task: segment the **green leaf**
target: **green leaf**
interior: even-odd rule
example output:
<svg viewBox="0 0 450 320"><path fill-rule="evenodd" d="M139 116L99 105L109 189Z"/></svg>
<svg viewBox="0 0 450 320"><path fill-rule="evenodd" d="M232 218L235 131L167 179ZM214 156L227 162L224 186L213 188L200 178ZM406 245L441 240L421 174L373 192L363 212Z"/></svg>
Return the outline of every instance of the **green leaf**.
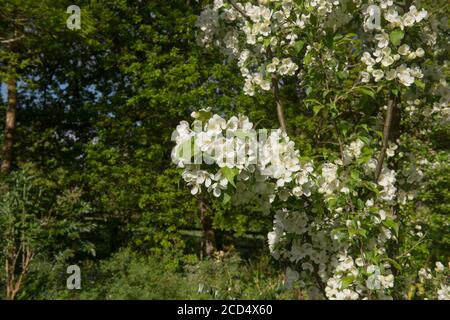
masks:
<svg viewBox="0 0 450 320"><path fill-rule="evenodd" d="M305 102L307 103L311 102L315 104L322 105L322 104L319 100L312 98L308 99L306 99Z"/></svg>
<svg viewBox="0 0 450 320"><path fill-rule="evenodd" d="M365 188L375 193L375 194L379 194L379 192L380 192L375 183L367 181L364 181L362 184Z"/></svg>
<svg viewBox="0 0 450 320"><path fill-rule="evenodd" d="M384 225L391 229L393 229L397 237L398 237L399 225L399 224L391 219L386 219L383 223Z"/></svg>
<svg viewBox="0 0 450 320"><path fill-rule="evenodd" d="M223 199L222 203L224 204L228 203L231 199L231 197L228 193L224 193L223 195Z"/></svg>
<svg viewBox="0 0 450 320"><path fill-rule="evenodd" d="M345 35L340 34L336 34L335 36L334 34L333 41L337 41L345 37L343 36Z"/></svg>
<svg viewBox="0 0 450 320"><path fill-rule="evenodd" d="M305 42L301 40L297 41L296 41L293 47L296 53L298 54L303 49Z"/></svg>
<svg viewBox="0 0 450 320"><path fill-rule="evenodd" d="M349 228L348 229L348 233L350 238L357 234L358 234L358 233L357 229L351 227Z"/></svg>
<svg viewBox="0 0 450 320"><path fill-rule="evenodd" d="M371 148L365 147L364 147L362 151L362 153L360 157L357 161L358 164L362 164L366 163L371 159L373 154L373 150Z"/></svg>
<svg viewBox="0 0 450 320"><path fill-rule="evenodd" d="M390 34L390 39L392 43L396 46L399 46L404 36L404 32L398 29L393 31Z"/></svg>
<svg viewBox="0 0 450 320"><path fill-rule="evenodd" d="M367 238L367 230L363 229L359 229L359 233L363 238Z"/></svg>
<svg viewBox="0 0 450 320"><path fill-rule="evenodd" d="M352 170L351 173L351 178L355 180L360 180L360 175L358 171L354 170Z"/></svg>
<svg viewBox="0 0 450 320"><path fill-rule="evenodd" d="M324 106L322 105L316 105L313 107L314 115L317 115Z"/></svg>
<svg viewBox="0 0 450 320"><path fill-rule="evenodd" d="M336 73L337 78L340 80L347 78L347 76L348 72L344 71L340 71Z"/></svg>
<svg viewBox="0 0 450 320"><path fill-rule="evenodd" d="M222 173L226 178L229 182L229 183L235 187L236 187L234 180L234 178L238 173L238 169L236 168L231 168L225 167L221 169Z"/></svg>
<svg viewBox="0 0 450 320"><path fill-rule="evenodd" d="M414 82L417 87L423 90L425 89L425 83L423 81L419 80L415 80L415 82Z"/></svg>
<svg viewBox="0 0 450 320"><path fill-rule="evenodd" d="M341 288L343 289L347 288L350 284L352 284L355 278L354 276L347 276L343 278L342 277L341 284Z"/></svg>
<svg viewBox="0 0 450 320"><path fill-rule="evenodd" d="M365 205L363 201L361 199L357 199L357 204L356 204L358 209L362 210L363 208L364 210Z"/></svg>
<svg viewBox="0 0 450 320"><path fill-rule="evenodd" d="M304 63L308 65L309 64L311 63L312 59L312 55L313 54L309 53L305 55L304 59Z"/></svg>
<svg viewBox="0 0 450 320"><path fill-rule="evenodd" d="M202 121L203 122L205 122L209 120L212 116L212 112L208 111L201 110L200 112L199 110L199 115L198 119Z"/></svg>
<svg viewBox="0 0 450 320"><path fill-rule="evenodd" d="M366 87L359 87L355 89L357 90L355 91L357 91L362 94L369 96L373 98L375 98L375 92L373 90Z"/></svg>
<svg viewBox="0 0 450 320"><path fill-rule="evenodd" d="M385 260L386 260L393 265L396 269L401 270L402 270L402 268L400 264L394 260L390 258L385 258Z"/></svg>

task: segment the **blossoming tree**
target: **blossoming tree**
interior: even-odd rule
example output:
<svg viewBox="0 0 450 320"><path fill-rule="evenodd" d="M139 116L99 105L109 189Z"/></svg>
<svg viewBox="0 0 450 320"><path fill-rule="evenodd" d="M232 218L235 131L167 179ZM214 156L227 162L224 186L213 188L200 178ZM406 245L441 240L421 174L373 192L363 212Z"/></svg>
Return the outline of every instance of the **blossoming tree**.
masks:
<svg viewBox="0 0 450 320"><path fill-rule="evenodd" d="M242 2L216 0L204 9L197 22L199 43L206 47L219 47L226 57L237 62L245 82L243 90L249 96L271 90L280 128L275 130L262 130L243 114L226 119L209 107L192 113L193 122L182 121L174 133L173 161L184 170L182 175L194 196L205 192L232 204L255 203L264 213L273 215L273 230L268 233L268 245L273 257L286 263L286 285L299 285L312 299L380 299L421 297L445 299L450 298L449 269L440 261L431 261L435 266L426 266L417 249L429 239L422 229L428 219L415 210L419 198L433 180L433 174L449 165L449 152L430 143L430 135L449 124L450 116L447 59L445 52L447 22L428 3L428 10L413 1L373 0L263 0ZM315 139L316 149L304 151L296 146L303 139L291 124L296 111L318 123L311 139Z"/></svg>

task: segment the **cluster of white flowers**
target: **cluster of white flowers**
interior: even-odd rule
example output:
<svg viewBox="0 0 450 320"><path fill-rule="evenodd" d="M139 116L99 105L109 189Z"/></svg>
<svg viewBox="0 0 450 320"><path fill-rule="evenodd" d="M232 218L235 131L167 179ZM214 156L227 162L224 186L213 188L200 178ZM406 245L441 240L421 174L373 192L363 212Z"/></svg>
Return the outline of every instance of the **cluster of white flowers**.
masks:
<svg viewBox="0 0 450 320"><path fill-rule="evenodd" d="M385 298L390 298L384 294L384 290L388 290L394 286L394 277L389 270L389 264L384 276L380 271L380 267L372 264L365 267L364 259L360 257L354 260L345 253L339 256L337 265L334 276L328 279L326 288L325 289L327 296L330 300L355 300L360 298L368 290L373 294L380 291L380 297ZM367 278L365 282L365 286L360 285L354 280L363 273L367 274Z"/></svg>
<svg viewBox="0 0 450 320"><path fill-rule="evenodd" d="M336 160L332 163L327 162L322 165L322 173L318 177L317 181L318 185L318 191L330 197L337 191L344 193L350 193L345 181L341 181L338 176L344 177L348 177L351 172L341 171L353 161L359 159L364 143L358 139L344 147L343 156L343 161L340 159ZM381 186L380 195L380 200L389 202L395 199L397 189L395 185L396 181L396 172L384 165L381 172L377 185ZM377 159L371 158L368 162L363 164L366 176L373 176L376 168ZM391 144L387 152L388 157L392 156L397 145ZM337 172L341 170L339 174Z"/></svg>
<svg viewBox="0 0 450 320"><path fill-rule="evenodd" d="M379 185L383 187L383 188L380 194L380 198L383 200L387 201L391 201L395 198L397 189L395 185L396 179L396 175L395 171L386 167L384 167L381 172L378 182Z"/></svg>
<svg viewBox="0 0 450 320"><path fill-rule="evenodd" d="M390 273L386 275L382 275L379 267L374 265L370 265L369 267L368 265L366 272L371 275L367 278L366 283L366 285L369 290L376 290L392 288L394 285L394 276Z"/></svg>
<svg viewBox="0 0 450 320"><path fill-rule="evenodd" d="M450 285L441 284L441 285L438 291L437 290L438 300L450 300Z"/></svg>
<svg viewBox="0 0 450 320"><path fill-rule="evenodd" d="M362 148L363 148L364 144L360 139L358 139L350 143L350 145L345 147L343 153L343 161L345 165L349 164L351 161L360 157Z"/></svg>
<svg viewBox="0 0 450 320"><path fill-rule="evenodd" d="M388 9L384 13L384 17L389 23L389 27L394 28L399 27L402 31L406 27L411 27L420 22L428 17L428 13L425 9L417 10L416 6L410 6L408 11L402 16L399 15L399 13L395 7L393 1L391 1L389 6L386 5L384 9Z"/></svg>
<svg viewBox="0 0 450 320"><path fill-rule="evenodd" d="M192 113L195 120L192 124L182 121L173 136L176 143L173 153L174 163L184 168L183 177L194 195L204 190L219 198L222 194L236 205L255 200L266 214L275 203L279 209L275 212L272 231L268 233L268 245L273 256L289 265L286 271L286 282L288 287L297 281L311 298L345 299L390 298L395 279L388 262L386 249L388 241L398 241L398 223L393 204L401 205L414 198L414 192L396 189L405 184L418 184L424 177L421 160L413 161L396 172L387 165L394 156L403 157L396 143L389 144L378 181L373 181L378 159L369 146L369 139L359 138L341 147L340 159L324 159L320 164L299 160L299 152L286 134L280 130L274 130L258 138L252 124L247 117L241 115L227 120L206 110ZM197 24L200 30L199 41L206 46L213 44L221 48L225 54L235 59L245 80L244 94L253 95L260 89L266 91L272 89L272 84L282 78L296 76L301 80L306 70L300 70L302 51L309 56L305 66L319 65L318 53L327 60L332 58L333 50L322 46L320 42L305 43L302 38L309 27L311 32L320 36L351 19L338 0L310 0L299 3L291 0L255 0L244 3L215 0L213 5L206 8L199 17ZM393 0L371 0L366 3L378 5L386 23L376 27L370 42L361 59L366 68L362 75L362 82L387 80L396 81L408 88L428 74L419 65L424 61L425 51L422 47L412 48L411 44L403 43L406 31L414 31L413 26L428 28L424 23L428 16L428 12L413 5L401 10ZM445 114L450 119L448 86L443 78L441 100L423 111L429 116ZM438 298L448 298L449 286L443 283L437 291ZM366 24L374 13L370 6L363 13ZM436 43L435 33L431 32L424 44L429 45ZM419 274L419 279L427 279L430 270L423 269ZM352 1L359 11L364 7L363 1ZM415 101L409 104L408 113L421 103ZM413 235L423 237L422 231L417 228ZM292 196L302 201L286 202ZM437 264L436 271L443 268ZM183 155L188 150L189 157Z"/></svg>
<svg viewBox="0 0 450 320"><path fill-rule="evenodd" d="M334 7L340 5L340 1L336 0L310 0L309 3L310 6L315 8L316 9L318 14L320 15L324 15L328 14L332 12Z"/></svg>
<svg viewBox="0 0 450 320"><path fill-rule="evenodd" d="M418 277L419 281L422 285L433 285L436 289L435 293L438 300L450 300L450 285L448 280L449 270L449 265L447 268L441 261L436 261L434 270L431 270L431 268L421 268L418 273Z"/></svg>
<svg viewBox="0 0 450 320"><path fill-rule="evenodd" d="M424 76L421 70L417 65L411 68L406 65L407 64L402 64L394 69L387 69L383 70L374 68L375 64L381 61L381 64L384 68L389 66L400 59L400 55L394 55L394 57L389 56L391 53L391 49L387 48L386 50L378 50L373 53L374 56L379 55L375 60L368 52L364 53L361 59L367 66L367 72L362 72L362 82L370 82L370 75L372 75L376 83L384 78L389 81L393 80L397 78L400 83L406 86L411 86L416 79L420 79ZM400 53L400 47L399 50Z"/></svg>
<svg viewBox="0 0 450 320"><path fill-rule="evenodd" d="M445 125L450 123L450 89L448 84L445 79L441 79L436 87L434 91L435 95L440 97L439 101L433 103L431 108L423 108L423 115L426 117L431 118L435 121L440 125Z"/></svg>
<svg viewBox="0 0 450 320"><path fill-rule="evenodd" d="M313 27L310 22L311 15L315 15L317 19L326 20L340 5L340 1L318 0L307 1L303 7L291 0L283 0L257 1L257 5L247 1L244 5L239 2L228 3L221 0L216 0L212 6L207 6L201 14L196 24L200 31L198 42L207 47L213 44L219 46L224 53L236 59L245 80L244 93L251 96L255 94L256 89L271 90L272 76L294 76L300 67L293 60L292 51L297 45L299 38L298 31L310 26Z"/></svg>
<svg viewBox="0 0 450 320"><path fill-rule="evenodd" d="M204 46L209 46L213 41L216 30L219 25L219 18L218 13L216 7L212 8L206 7L202 12L198 18L196 25L202 32L202 37L197 40Z"/></svg>
<svg viewBox="0 0 450 320"><path fill-rule="evenodd" d="M397 79L402 84L406 86L411 86L416 79L420 79L424 76L421 69L418 65L409 66L405 64L419 58L424 57L425 53L424 49L420 47L412 50L408 44L402 44L397 48L396 46L404 36L404 27L411 27L427 18L428 14L423 8L420 12L415 6L410 6L408 11L402 17L399 13L397 8L392 1L381 1L381 10L385 19L389 23L383 28L379 27L374 37L376 44L374 51L372 53L365 51L360 59L367 66L366 71L362 72L362 82L369 82L372 76L375 82L377 82L383 79L390 81ZM368 8L365 12L367 18L374 13Z"/></svg>
<svg viewBox="0 0 450 320"><path fill-rule="evenodd" d="M359 294L357 291L361 292L361 291L353 287L353 280L359 275L359 271L352 257L348 256L345 252L338 255L338 262L334 271L334 275L327 280L325 291L328 299L333 300L355 300L359 298Z"/></svg>
<svg viewBox="0 0 450 320"><path fill-rule="evenodd" d="M255 193L264 197L257 197L271 203L277 194L283 202L290 196L300 197L304 195L309 196L313 185L311 180L313 169L312 162L299 163L299 152L287 135L279 129L270 131L262 130L257 134L247 116L231 117L228 121L216 114L211 114L210 110L204 109L197 112L193 112L191 116L195 119L191 126L187 121L182 121L177 127L172 138L177 143L172 152L172 160L180 167L185 168L182 177L190 187L193 195L202 192L202 187L216 197L220 197L223 191L227 189L230 184L234 185L239 191L235 193L235 202L244 203L252 199L250 195Z"/></svg>
<svg viewBox="0 0 450 320"><path fill-rule="evenodd" d="M430 161L426 158L422 156L418 156L417 154L408 152L407 153L399 152L399 157L403 159L401 167L398 168L397 173L397 185L398 189L397 196L397 203L402 206L405 206L416 198L420 192L426 189L430 178L430 174L442 165L439 161ZM402 136L399 142L404 144L410 138L406 136ZM420 236L421 232L416 236Z"/></svg>
<svg viewBox="0 0 450 320"><path fill-rule="evenodd" d="M293 60L296 45L303 42L299 35L304 28L313 26L316 33L322 33L316 28L328 27L331 20L336 26L347 20L345 11L341 9L340 1L320 0L307 1L302 7L291 0L258 1L258 4L234 2L234 6L221 0L216 0L213 6L206 7L196 23L200 30L199 42L206 47L213 43L223 49L224 53L237 59L242 75L245 79L244 92L248 95L254 95L257 89L271 90L271 77L276 74L282 77L295 75L300 67ZM410 63L425 56L425 50L420 47L413 49L407 44L399 45L404 36L407 28L411 28L427 19L428 13L423 9L419 10L412 4L404 14L399 13L400 8L392 1L376 0L379 9L386 22L385 26L378 25L373 38L376 44L373 52L366 51L360 59L367 65L366 71L362 72L362 82L368 82L373 78L375 82L385 79L389 81L396 80L406 86L411 86L415 80L423 78L423 72L417 63ZM366 23L364 27L368 29L367 24L374 13L372 6L368 6L363 12ZM310 24L312 14L321 21L319 26ZM362 2L356 2L356 7L363 7Z"/></svg>
<svg viewBox="0 0 450 320"><path fill-rule="evenodd" d="M332 195L333 192L338 189L341 184L338 178L338 165L342 163L340 160L336 160L335 163L325 163L322 168L321 174L318 179L318 183L319 187L318 191L327 195Z"/></svg>
<svg viewBox="0 0 450 320"><path fill-rule="evenodd" d="M389 209L396 197L396 173L384 164L378 183L372 182L377 160L371 157L363 164L365 177L352 177L352 167L361 165L360 161L365 145L361 139L356 139L343 147L343 158L315 167L311 161L301 162L294 144L282 130L273 130L262 139L256 139L252 124L246 116L232 117L228 120L206 109L191 113L194 119L192 124L182 121L173 135L176 145L173 151L173 160L180 167L184 168L183 177L194 195L205 190L217 198L225 192L235 204L247 203L252 200L257 201L264 212L269 212L276 198L284 208L275 212L272 232L268 232L268 246L273 256L288 263L289 267L286 274L287 284L299 282L311 298L319 298L324 295L329 299L363 299L367 297L389 299L394 280L390 264L385 262L379 265L365 255L353 257L350 252L361 254L360 248L352 251L352 244L358 236L362 240L368 233L372 234L369 245L377 255L385 255L386 242L396 239L395 216ZM362 179L366 179L366 183L379 190L356 211L351 198L359 193L354 184L361 184ZM302 200L292 208L287 208L290 204L283 202L292 196ZM331 214L323 215L319 214L324 206L322 200ZM188 160L181 151L194 150ZM390 144L390 154L394 153L396 145ZM336 202L338 198L348 199L343 202ZM316 281L318 276L322 284L322 288Z"/></svg>
<svg viewBox="0 0 450 320"><path fill-rule="evenodd" d="M364 207L353 220L349 219L345 220L345 227L352 231L349 238L339 231L343 215L353 211L353 205L335 208L335 214L321 222L311 216L314 212L314 204L305 203L306 214L297 211L289 212L288 210L278 211L274 221L274 229L269 235L269 245L275 258L283 258L301 267L297 277L302 283L306 283L308 278L313 277L312 271L316 270L325 285L325 294L328 299L354 299L367 298L369 291L371 297L390 299L389 290L394 286L394 277L387 262L379 266L371 264L363 257L353 258L346 250L351 247L351 240L356 237L362 228L363 220L366 219L365 225L371 224L377 231L378 236L372 240L372 244L377 243L377 254L385 254L385 242L395 238L394 229L385 224L386 220L394 224L396 217L386 209L395 197L395 172L385 166L382 171L378 185L380 189L376 204L374 199L368 199ZM332 208L332 204L340 194L347 194L352 192L348 186L354 183L347 181L351 176L351 166L361 157L364 144L359 138L344 147L343 161L339 159L332 162L326 162L322 165L320 173L314 173L316 185L314 190L323 195L328 203L327 207ZM372 158L368 160L366 173L368 178L372 177L376 166L376 159ZM312 293L317 292L318 288L310 285L304 286ZM286 239L296 239L291 241Z"/></svg>

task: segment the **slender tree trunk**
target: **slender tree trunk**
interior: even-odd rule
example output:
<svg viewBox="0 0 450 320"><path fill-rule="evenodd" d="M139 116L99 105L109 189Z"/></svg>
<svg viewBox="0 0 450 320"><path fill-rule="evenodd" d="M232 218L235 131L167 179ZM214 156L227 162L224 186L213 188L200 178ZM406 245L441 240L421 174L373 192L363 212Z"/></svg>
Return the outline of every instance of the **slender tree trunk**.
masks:
<svg viewBox="0 0 450 320"><path fill-rule="evenodd" d="M390 131L389 141L394 142L396 142L399 137L400 137L401 133L401 117L400 110L398 106L400 102L398 97L393 106L392 114L391 133Z"/></svg>
<svg viewBox="0 0 450 320"><path fill-rule="evenodd" d="M6 115L5 128L5 132L3 148L3 157L0 172L7 174L11 171L12 167L13 159L13 151L15 135L16 123L17 97L16 93L17 91L17 84L16 80L15 71L13 70L11 78L8 80L7 87L8 101Z"/></svg>
<svg viewBox="0 0 450 320"><path fill-rule="evenodd" d="M375 181L377 182L380 176L382 169L388 144L391 141L395 141L399 134L399 125L398 121L400 120L399 113L397 106L396 97L389 100L384 124L382 148L381 149L380 154L377 160L377 166L375 172ZM395 136L394 138L393 130L395 127ZM394 126L394 120L396 120Z"/></svg>
<svg viewBox="0 0 450 320"><path fill-rule="evenodd" d="M6 274L6 300L14 300L17 294L20 290L22 286L24 279L28 272L32 261L34 256L34 252L30 247L23 243L21 243L19 247L11 247L6 250L5 268Z"/></svg>
<svg viewBox="0 0 450 320"><path fill-rule="evenodd" d="M276 75L272 75L272 91L274 95L276 106L277 114L280 126L283 132L287 132L286 120L284 112L284 107L280 97L279 92L278 78ZM247 21L252 22L251 18L242 10L237 5L233 0L228 0L228 1L234 9L240 13ZM271 58L272 54L271 50L269 45L268 50L268 57Z"/></svg>
<svg viewBox="0 0 450 320"><path fill-rule="evenodd" d="M203 233L203 237L201 255L210 256L214 253L215 249L215 245L214 241L215 239L215 235L214 231L212 227L212 220L207 214L208 207L205 200L202 198L199 199L200 213L201 221Z"/></svg>

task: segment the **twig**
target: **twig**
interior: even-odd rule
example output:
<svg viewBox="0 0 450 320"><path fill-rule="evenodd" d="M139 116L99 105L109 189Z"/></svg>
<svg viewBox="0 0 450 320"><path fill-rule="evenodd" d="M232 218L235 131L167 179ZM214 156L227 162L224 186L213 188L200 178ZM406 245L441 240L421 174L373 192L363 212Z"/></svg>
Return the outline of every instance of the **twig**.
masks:
<svg viewBox="0 0 450 320"><path fill-rule="evenodd" d="M5 40L1 40L0 43L5 44L13 43L14 42L18 41L23 38L24 38L24 35L22 35L18 37Z"/></svg>
<svg viewBox="0 0 450 320"><path fill-rule="evenodd" d="M426 232L421 239L420 239L410 248L409 249L398 256L397 255L396 259L399 259L405 256L409 253L419 245L425 241L427 234Z"/></svg>
<svg viewBox="0 0 450 320"><path fill-rule="evenodd" d="M247 15L245 11L244 11L240 8L237 5L233 0L228 0L228 1L233 8L241 14L244 18L250 22L252 22L251 18Z"/></svg>
<svg viewBox="0 0 450 320"><path fill-rule="evenodd" d="M283 131L287 133L287 129L285 116L284 113L284 108L279 94L278 79L277 77L274 73L272 76L272 89L274 96L276 104L278 120L279 120L280 126L282 130Z"/></svg>
<svg viewBox="0 0 450 320"><path fill-rule="evenodd" d="M276 74L272 74L271 78L272 80L272 90L275 100L276 104L277 114L280 126L283 132L287 133L286 119L285 116L284 111L284 107L280 97L279 91L278 78ZM267 51L267 56L269 60L271 60L273 56L270 46L268 46Z"/></svg>

